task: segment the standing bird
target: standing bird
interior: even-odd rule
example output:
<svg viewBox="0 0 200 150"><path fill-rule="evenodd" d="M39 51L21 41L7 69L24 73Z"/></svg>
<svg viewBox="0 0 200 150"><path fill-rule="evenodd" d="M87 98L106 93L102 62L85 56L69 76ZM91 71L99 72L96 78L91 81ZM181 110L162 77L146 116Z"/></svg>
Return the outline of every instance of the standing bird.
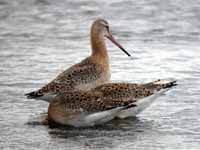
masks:
<svg viewBox="0 0 200 150"><path fill-rule="evenodd" d="M105 123L111 120L116 117L124 118L131 116L135 116L151 104L155 99L157 97L176 85L176 81L159 80L145 84L121 83L108 83L97 87L91 90L87 91L77 91L71 92L67 91L60 93L50 102L48 110L48 117L42 122L50 125L53 124L69 125L77 127L86 126L91 126Z"/></svg>
<svg viewBox="0 0 200 150"><path fill-rule="evenodd" d="M109 60L106 46L105 41L105 37L106 37L110 40L129 56L131 55L113 38L113 37L110 31L109 30L109 26L108 22L102 19L97 19L97 20L93 22L91 29L90 36L92 52L90 56L86 58L79 63L72 66L60 74L53 80L38 90L25 94L27 98L34 99L38 99L50 102L52 98L56 96L56 92L57 93L64 90L70 91L77 90L88 90L95 87L106 83L109 82L110 78L110 73Z"/></svg>

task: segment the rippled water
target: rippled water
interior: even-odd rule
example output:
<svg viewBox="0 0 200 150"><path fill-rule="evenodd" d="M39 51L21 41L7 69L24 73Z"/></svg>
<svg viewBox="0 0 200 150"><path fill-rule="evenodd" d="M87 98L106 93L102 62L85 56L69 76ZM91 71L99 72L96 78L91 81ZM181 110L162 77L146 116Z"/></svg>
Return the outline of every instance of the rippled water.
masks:
<svg viewBox="0 0 200 150"><path fill-rule="evenodd" d="M159 149L165 149L196 150L200 148L200 76L200 0L195 0L191 1L187 0L108 0L94 1L86 0L56 0L0 0L0 116L0 149L81 149L138 149L142 150L150 149L154 150ZM51 129L45 126L31 125L27 125L26 123L41 115L41 113L46 112L48 104L41 101L28 100L22 95L43 85L55 77L59 72L89 55L90 51L89 38L89 32L90 24L94 19L99 17L106 18L112 26L112 32L130 53L134 56L135 60L131 60L109 42L108 43L112 75L112 81L145 82L160 78L176 78L180 85L173 89L164 96L160 97L154 104L136 118L132 118L124 120L115 120L103 126L97 127L80 129L68 128Z"/></svg>

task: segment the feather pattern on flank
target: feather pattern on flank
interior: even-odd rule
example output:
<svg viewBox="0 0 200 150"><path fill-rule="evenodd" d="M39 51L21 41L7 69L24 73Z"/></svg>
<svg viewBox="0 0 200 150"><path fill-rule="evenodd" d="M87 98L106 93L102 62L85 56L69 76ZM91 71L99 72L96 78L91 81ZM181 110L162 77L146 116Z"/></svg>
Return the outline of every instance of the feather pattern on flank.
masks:
<svg viewBox="0 0 200 150"><path fill-rule="evenodd" d="M108 83L97 87L89 91L80 91L68 92L68 91L61 93L53 99L49 106L48 113L48 118L50 122L55 122L59 124L77 126L75 127L84 126L90 126L104 123L116 117L124 118L126 117L133 116L143 110L152 103L154 99L172 87L176 85L176 81L166 81L162 83L161 79L153 82L145 84L120 83Z"/></svg>
<svg viewBox="0 0 200 150"><path fill-rule="evenodd" d="M79 63L74 65L57 76L55 79L38 90L25 94L28 98L39 99L44 100L48 102L50 102L52 98L54 98L58 92L63 91L84 90L88 90L109 82L110 78L110 73L109 60L107 51L106 47L105 38L106 37L109 39L116 45L124 52L129 56L131 55L113 38L113 37L109 30L109 26L108 22L102 19L98 19L93 22L93 23L91 27L91 33L90 35L92 52L91 55Z"/></svg>

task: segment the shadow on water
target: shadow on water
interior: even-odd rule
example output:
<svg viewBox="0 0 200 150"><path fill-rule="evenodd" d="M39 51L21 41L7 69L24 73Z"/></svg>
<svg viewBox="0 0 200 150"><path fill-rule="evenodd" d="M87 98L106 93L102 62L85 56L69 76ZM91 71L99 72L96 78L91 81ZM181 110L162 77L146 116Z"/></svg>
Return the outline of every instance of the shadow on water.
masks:
<svg viewBox="0 0 200 150"><path fill-rule="evenodd" d="M136 140L138 136L138 135L145 134L144 131L145 130L149 128L151 129L152 127L152 122L145 120L140 120L140 118L134 117L130 118L124 119L115 119L103 125L101 125L90 127L74 128L76 127L59 127L49 128L49 135L50 135L52 139L59 138L57 139L62 139L69 142L70 141L75 141L82 146L86 148L101 148L114 148L117 144L118 146L119 141L123 140L124 142L127 140Z"/></svg>
<svg viewBox="0 0 200 150"><path fill-rule="evenodd" d="M137 140L138 136L142 136L143 134L147 134L146 131L148 130L152 130L153 126L154 126L154 122L137 117L131 117L129 118L123 119L119 119L117 118L105 124L91 127L80 127L78 128L70 126L44 126L47 130L48 133L52 140L53 141L57 140L62 141L65 143L73 143L72 145L76 147L92 149L100 149L105 148L107 149L114 148L120 143L118 142L122 140L125 142L130 140L132 141ZM43 113L34 118L30 119L30 120L27 124L28 126L32 128L36 128L40 126L42 126L40 122L42 118L44 118L47 114Z"/></svg>
<svg viewBox="0 0 200 150"><path fill-rule="evenodd" d="M49 133L50 135L64 138L67 138L79 136L84 136L88 137L92 136L92 137L111 136L120 135L122 131L123 132L125 133L128 132L133 134L137 132L142 132L145 130L143 129L152 128L152 121L144 120L139 119L141 118L135 117L128 117L130 118L122 119L117 118L111 121L106 123L107 124L92 126L94 127L78 127L80 128L69 126L65 126L55 125L47 126L49 129ZM37 126L38 125L42 125L41 122L46 116L45 112L44 114L42 114L38 117L36 117L28 122L27 125Z"/></svg>
<svg viewBox="0 0 200 150"><path fill-rule="evenodd" d="M128 117L130 118L122 119L117 118L111 121L106 123L107 124L92 126L94 127L78 127L80 128L69 126L65 126L55 125L47 126L45 127L49 128L49 134L53 136L51 137L69 138L73 137L77 137L81 136L94 138L95 137L100 137L105 136L109 137L118 136L122 134L132 134L140 132L145 132L143 131L150 128L152 128L153 122L148 120L143 120L137 117ZM39 114L41 115L33 118L28 122L26 124L31 126L35 126L42 125L41 122L46 116L46 113Z"/></svg>

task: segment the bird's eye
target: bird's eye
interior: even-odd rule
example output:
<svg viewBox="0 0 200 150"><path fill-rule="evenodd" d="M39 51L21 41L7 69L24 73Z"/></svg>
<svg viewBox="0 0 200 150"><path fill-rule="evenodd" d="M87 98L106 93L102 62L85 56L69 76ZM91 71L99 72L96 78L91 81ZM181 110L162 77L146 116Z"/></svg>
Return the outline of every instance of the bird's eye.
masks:
<svg viewBox="0 0 200 150"><path fill-rule="evenodd" d="M109 26L105 26L108 31L109 31Z"/></svg>

